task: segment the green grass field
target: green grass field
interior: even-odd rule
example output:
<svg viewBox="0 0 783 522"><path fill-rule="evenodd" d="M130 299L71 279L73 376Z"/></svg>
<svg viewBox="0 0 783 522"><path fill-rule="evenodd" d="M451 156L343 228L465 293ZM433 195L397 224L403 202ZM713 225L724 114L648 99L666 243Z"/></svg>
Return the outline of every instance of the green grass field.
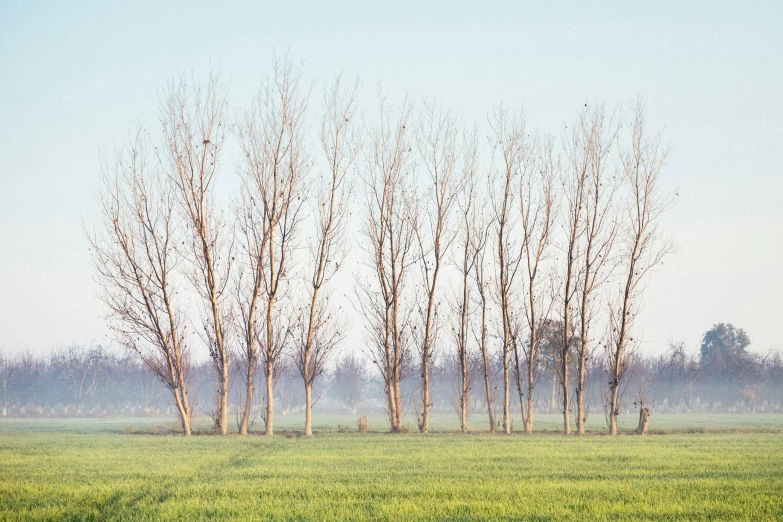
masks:
<svg viewBox="0 0 783 522"><path fill-rule="evenodd" d="M750 428L767 432L683 433L639 437L633 435L572 437L548 434L501 436L449 433L451 422L446 416L435 420L442 432L430 435L342 434L324 431L336 419L324 417L317 424L323 430L311 439L299 437L180 436L124 434L128 420L0 420L0 520L169 520L222 519L348 520L643 519L661 520L714 519L783 520L783 438L781 416L679 416L661 417L651 429ZM135 420L136 430L150 429L155 420ZM556 428L556 416L542 418L542 427Z"/></svg>

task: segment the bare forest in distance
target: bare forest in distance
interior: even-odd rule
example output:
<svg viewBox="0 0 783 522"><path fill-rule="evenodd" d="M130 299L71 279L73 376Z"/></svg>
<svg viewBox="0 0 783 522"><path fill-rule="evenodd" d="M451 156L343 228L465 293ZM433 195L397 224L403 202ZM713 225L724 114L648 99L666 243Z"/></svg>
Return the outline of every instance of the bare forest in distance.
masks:
<svg viewBox="0 0 783 522"><path fill-rule="evenodd" d="M731 324L718 324L705 333L698 355L672 340L665 349L643 342L637 323L647 286L655 283L655 271L677 248L663 221L677 199L664 180L668 148L662 135L645 124L643 103L617 110L585 105L557 132L538 132L523 112L500 104L489 110L486 124L465 123L436 101L391 103L379 88L375 108L358 107L359 84L339 77L323 89L303 84L300 64L277 58L256 97L240 111L229 111L225 83L216 73L203 81L177 75L162 93L159 122L135 127L126 143L104 157L101 172L102 221L86 225L95 272L117 346L63 346L49 356L0 354L4 416L175 416L187 436L196 415L209 414L216 433L261 431L273 435L275 415L302 415L305 435L312 435L313 407L326 412L385 412L390 432L405 432L404 415L414 416L419 431L427 433L432 412L453 412L466 432L470 413L486 416L480 430L533 433L536 412L560 412L563 433L584 433L587 416L604 416L610 434L617 434L619 413L639 412L639 433L646 432L651 411L780 411L783 406L783 364L779 353L752 354L748 334ZM236 191L225 201L217 194L221 178L239 178ZM237 162L223 161L227 146L240 150ZM361 343L348 334L351 327L362 331Z"/></svg>
<svg viewBox="0 0 783 522"><path fill-rule="evenodd" d="M38 357L28 353L0 359L3 417L85 417L170 417L176 414L169 388L133 353L100 347L69 346L55 351L50 357ZM699 357L688 353L681 343L672 343L663 355L636 358L629 374L621 412L637 411L639 398L643 397L652 411L682 413L711 412L783 412L783 359L778 352L763 356L747 352L747 335L731 325L720 324L707 331ZM317 380L313 398L321 412L355 414L383 412L384 384L361 357L348 353L336 354L330 368ZM461 414L460 369L456 358L439 357L431 368L433 411L457 416ZM535 401L537 412L561 413L560 380L556 355L557 344L548 330L548 337L543 343ZM285 360L280 364L275 391L275 401L280 415L303 416L305 398L300 374ZM189 375L196 413L213 414L214 370L210 361L193 365ZM473 355L469 367L468 412L474 416L472 429L490 430L486 395L472 391L476 384L483 384L483 366ZM604 418L603 392L607 369L602 358L589 361L586 380L587 410L590 415ZM234 354L230 359L230 414L235 417L242 411L244 387L242 376L245 370L241 359ZM499 407L497 390L502 390L502 362L495 355L490 362L493 412ZM407 411L414 411L418 390L414 378L403 382ZM263 426L263 400L256 396L250 424ZM512 409L519 412L519 401L512 397ZM476 422L475 415L483 416L485 420Z"/></svg>

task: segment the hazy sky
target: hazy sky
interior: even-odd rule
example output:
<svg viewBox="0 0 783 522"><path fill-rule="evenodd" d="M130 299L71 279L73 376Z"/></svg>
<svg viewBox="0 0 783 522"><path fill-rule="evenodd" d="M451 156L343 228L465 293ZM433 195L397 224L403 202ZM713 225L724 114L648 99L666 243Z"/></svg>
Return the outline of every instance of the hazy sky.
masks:
<svg viewBox="0 0 783 522"><path fill-rule="evenodd" d="M393 96L408 91L415 98L437 96L468 119L483 119L496 101L527 109L530 122L555 132L588 102L603 101L611 108L641 98L646 102L649 124L662 128L673 147L665 173L669 187L679 187L678 205L666 219L681 248L654 277L639 324L652 350L674 337L697 349L703 332L716 322L731 322L746 329L756 349L783 348L783 275L783 2L548 2L527 8L523 2L359 2L330 6L325 2L246 2L226 7L224 2L115 2L21 2L2 0L0 4L0 349L48 351L59 343L103 341L107 333L81 226L96 218L99 153L121 140L132 120L156 121L159 91L177 70L202 73L216 63L229 83L233 108L248 101L268 67L273 47L303 57L308 78L324 81L341 71L349 77L360 76L366 92L380 81Z"/></svg>

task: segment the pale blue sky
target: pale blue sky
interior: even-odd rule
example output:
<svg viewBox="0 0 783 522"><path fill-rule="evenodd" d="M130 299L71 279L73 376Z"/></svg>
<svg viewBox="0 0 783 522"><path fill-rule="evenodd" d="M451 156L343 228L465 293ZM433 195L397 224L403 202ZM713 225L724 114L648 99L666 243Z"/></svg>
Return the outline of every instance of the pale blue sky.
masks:
<svg viewBox="0 0 783 522"><path fill-rule="evenodd" d="M148 2L0 2L0 7L0 349L48 351L58 343L101 341L106 333L80 222L95 217L99 153L121 139L132 120L155 121L159 91L177 70L202 73L215 63L230 82L231 104L236 108L250 99L270 61L272 47L303 57L308 78L324 82L338 72L360 77L367 95L380 80L391 95L437 96L468 119L483 119L494 102L526 107L532 124L556 132L585 102L603 101L611 108L643 97L651 124L662 128L673 147L666 173L671 187L679 187L679 204L667 219L681 247L649 286L641 327L651 347L661 346L671 335L697 349L701 334L714 323L727 320L747 329L757 349L783 348L782 270L783 246L783 2L538 2L536 7L510 2L422 2L290 3Z"/></svg>

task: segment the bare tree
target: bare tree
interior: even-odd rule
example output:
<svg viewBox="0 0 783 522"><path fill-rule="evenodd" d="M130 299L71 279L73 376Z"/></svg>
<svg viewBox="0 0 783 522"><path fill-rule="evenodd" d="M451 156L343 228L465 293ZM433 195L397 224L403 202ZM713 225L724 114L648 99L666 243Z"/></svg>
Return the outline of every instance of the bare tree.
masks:
<svg viewBox="0 0 783 522"><path fill-rule="evenodd" d="M543 138L536 148L536 154L523 175L520 193L520 221L522 233L522 245L526 279L523 308L529 337L526 349L527 375L527 408L526 417L523 411L525 433L532 433L534 409L534 389L537 378L538 353L540 342L539 331L550 315L553 303L551 279L543 272L552 244L552 232L555 224L556 200L554 185L560 166L554 150L554 141L550 138ZM547 292L546 284L551 285Z"/></svg>
<svg viewBox="0 0 783 522"><path fill-rule="evenodd" d="M368 253L374 281L362 285L358 290L360 307L368 322L371 355L383 378L391 432L402 431L402 404L401 383L410 348L409 327L406 317L410 312L405 302L409 268L415 263L416 225L415 221L417 202L415 191L410 189L411 183L410 175L412 150L410 123L411 107L406 99L395 120L383 98L380 94L380 120L376 128L369 131L369 145L366 150L366 164L362 174L367 212L364 232L369 241Z"/></svg>
<svg viewBox="0 0 783 522"><path fill-rule="evenodd" d="M112 328L120 343L137 354L172 393L184 434L190 436L192 411L187 392L187 378L191 363L190 351L185 340L185 314L174 296L179 292L175 270L178 260L174 247L177 240L175 217L175 196L171 185L156 171L150 172L146 135L140 130L122 150L118 150L112 159L105 161L102 170L102 188L101 193L102 215L98 233L88 234L98 283L103 290L102 298L108 307Z"/></svg>
<svg viewBox="0 0 783 522"><path fill-rule="evenodd" d="M609 369L609 388L608 409L610 433L616 436L621 383L629 362L628 356L638 344L631 335L631 330L639 309L642 294L650 271L661 263L665 255L673 251L673 244L665 235L661 227L662 216L673 204L672 198L662 190L660 176L667 154L659 135L650 137L645 133L643 107L638 102L631 128L630 144L623 153L623 186L626 191L628 203L622 236L621 266L623 270L622 285L619 301L610 310L610 341L607 346Z"/></svg>
<svg viewBox="0 0 783 522"><path fill-rule="evenodd" d="M317 196L316 229L317 235L311 248L313 272L310 281L309 315L306 319L306 327L302 332L295 356L296 365L303 379L305 388L305 435L312 436L312 390L315 379L324 372L327 359L342 337L341 325L335 323L331 313L327 309L328 295L325 300L318 298L322 288L332 277L343 263L346 252L346 228L349 216L348 206L353 184L350 175L359 147L353 124L357 86L349 90L343 89L339 77L323 96L326 110L321 130L321 143L329 166L328 177L320 188Z"/></svg>
<svg viewBox="0 0 783 522"><path fill-rule="evenodd" d="M513 282L521 260L521 252L515 244L512 234L512 216L514 201L517 196L517 185L523 161L527 157L529 145L525 142L525 123L523 117L500 107L494 113L490 123L493 133L494 152L490 177L491 202L496 241L497 298L501 313L502 331L501 335L504 396L503 403L503 413L504 433L511 434L511 428L509 386L509 354L512 347L513 326L512 295Z"/></svg>
<svg viewBox="0 0 783 522"><path fill-rule="evenodd" d="M263 277L266 270L268 239L267 221L257 207L254 192L253 175L243 176L236 219L240 247L246 263L237 263L236 278L236 290L237 330L240 334L242 347L241 356L244 367L243 375L245 383L244 405L239 422L239 433L243 435L247 434L250 420L255 392L255 381L258 368L258 350L261 345L262 333L259 329L258 314L263 288Z"/></svg>
<svg viewBox="0 0 783 522"><path fill-rule="evenodd" d="M590 299L590 295L602 281L597 279L596 268L600 268L609 258L608 251L612 242L597 244L605 226L606 205L611 202L616 184L608 182L605 170L606 158L614 143L617 131L611 121L607 122L603 105L591 110L584 108L569 132L564 135L564 149L567 165L563 170L562 181L565 203L563 227L565 232L564 271L561 289L561 319L563 323L563 339L559 356L558 376L560 380L562 399L561 409L564 415L564 433L571 434L571 410L569 376L571 350L577 347L579 379L577 386L577 403L583 385L584 371L589 340L579 340L577 334L578 322L573 319L578 314L580 297ZM583 319L582 334L586 336L589 330L588 315L579 317ZM613 240L615 229L610 227L608 239ZM584 420L576 422L583 428ZM580 408L577 416L584 416ZM587 312L587 301L583 309ZM591 281L583 280L586 275Z"/></svg>
<svg viewBox="0 0 783 522"><path fill-rule="evenodd" d="M452 212L460 185L457 156L458 131L450 116L433 103L424 105L424 114L421 124L418 147L426 173L423 203L424 216L418 220L418 225L415 229L420 256L419 263L422 273L425 307L420 313L423 317L420 346L422 387L422 408L419 423L419 431L427 434L429 427L429 412L432 405L430 395L430 372L429 368L438 329L437 287L447 253L455 237L455 233Z"/></svg>
<svg viewBox="0 0 783 522"><path fill-rule="evenodd" d="M468 341L471 328L471 306L472 302L471 289L473 285L472 278L477 260L476 250L477 234L481 232L476 226L478 212L476 208L477 192L478 149L477 136L475 132L464 135L462 144L461 187L460 196L458 200L459 214L459 225L458 258L455 263L459 272L461 294L457 299L456 308L458 323L455 333L455 341L459 368L458 385L458 399L461 429L463 433L467 431L468 403L471 387L468 347Z"/></svg>
<svg viewBox="0 0 783 522"><path fill-rule="evenodd" d="M561 387L565 434L571 434L570 416L569 355L573 337L572 310L579 286L580 236L584 214L585 187L588 174L593 135L586 127L586 117L583 112L576 124L572 128L570 134L564 137L565 155L567 159L567 165L563 170L564 216L563 227L566 233L565 252L565 263L562 287L561 319L563 323L563 334L562 351L559 355L559 375Z"/></svg>
<svg viewBox="0 0 783 522"><path fill-rule="evenodd" d="M15 361L10 358L6 355L0 353L0 384L2 387L3 394L2 411L2 416L6 417L8 413L10 401L10 392L9 387L14 374L16 371L16 366Z"/></svg>
<svg viewBox="0 0 783 522"><path fill-rule="evenodd" d="M288 286L298 230L302 217L301 212L305 199L305 184L309 165L304 143L304 119L308 96L300 90L301 67L296 67L287 57L282 60L275 58L272 77L266 82L239 124L239 134L245 161L245 186L249 193L246 198L251 204L247 211L255 214L254 220L260 223L265 235L264 246L256 252L264 259L255 263L260 275L263 300L263 334L255 337L261 345L266 383L266 435L274 434L274 397L275 367L283 351L286 339L291 335L293 317L284 318L277 308Z"/></svg>
<svg viewBox="0 0 783 522"><path fill-rule="evenodd" d="M586 403L586 382L588 359L592 351L591 342L592 327L597 317L596 301L602 286L612 274L615 262L614 247L619 227L616 211L616 194L619 180L609 172L608 158L616 142L618 127L611 118L606 117L604 108L600 106L593 111L581 113L571 137L568 154L572 169L580 172L581 165L587 165L582 197L583 216L580 229L582 255L578 302L579 338L576 344L577 372L576 400L577 404L577 432L584 435L587 416ZM573 196L573 192L569 192L569 199Z"/></svg>
<svg viewBox="0 0 783 522"><path fill-rule="evenodd" d="M186 231L183 250L192 267L189 275L195 289L204 302L203 327L203 339L207 345L216 373L218 385L215 417L217 430L222 436L228 432L228 398L229 382L227 326L231 323L230 307L226 300L226 289L230 280L231 266L231 242L233 235L217 209L215 198L215 184L226 135L225 121L226 99L225 90L217 75L213 73L204 85L197 83L189 86L185 76L180 76L171 83L163 103L163 124L166 148L161 159L167 163L169 176L174 185Z"/></svg>
<svg viewBox="0 0 783 522"><path fill-rule="evenodd" d="M494 404L495 398L489 354L488 326L487 327L490 284L487 279L485 254L490 237L490 226L487 225L483 208L484 199L478 199L474 205L476 211L469 225L474 228L470 245L474 275L480 310L480 321L478 327L478 334L474 333L480 352L485 389L485 394L490 431L495 434L496 428L494 413Z"/></svg>

